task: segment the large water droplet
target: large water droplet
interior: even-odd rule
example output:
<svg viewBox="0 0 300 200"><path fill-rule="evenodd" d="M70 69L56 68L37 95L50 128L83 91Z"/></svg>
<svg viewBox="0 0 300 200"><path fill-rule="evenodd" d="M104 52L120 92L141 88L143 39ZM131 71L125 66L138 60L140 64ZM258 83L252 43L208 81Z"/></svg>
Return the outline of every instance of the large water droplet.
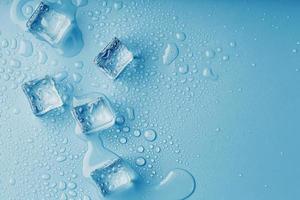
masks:
<svg viewBox="0 0 300 200"><path fill-rule="evenodd" d="M176 34L176 38L181 41L184 41L186 38L186 36L184 32L177 32Z"/></svg>
<svg viewBox="0 0 300 200"><path fill-rule="evenodd" d="M170 65L177 57L179 53L179 51L177 45L174 43L168 43L166 46L165 51L164 49L163 60L163 64L168 65Z"/></svg>
<svg viewBox="0 0 300 200"><path fill-rule="evenodd" d="M217 80L218 79L218 75L214 73L212 69L210 68L204 68L202 74L203 76L212 80Z"/></svg>
<svg viewBox="0 0 300 200"><path fill-rule="evenodd" d="M157 136L156 132L152 129L149 129L145 131L144 134L145 139L149 141L154 141L155 140Z"/></svg>
<svg viewBox="0 0 300 200"><path fill-rule="evenodd" d="M144 166L146 164L146 160L142 157L138 157L135 162L136 164L136 165L140 166Z"/></svg>

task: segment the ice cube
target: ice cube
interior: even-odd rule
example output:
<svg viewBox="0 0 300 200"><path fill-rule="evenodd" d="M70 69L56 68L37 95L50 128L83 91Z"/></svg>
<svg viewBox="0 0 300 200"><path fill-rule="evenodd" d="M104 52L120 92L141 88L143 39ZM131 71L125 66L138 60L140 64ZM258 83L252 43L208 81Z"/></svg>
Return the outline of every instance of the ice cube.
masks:
<svg viewBox="0 0 300 200"><path fill-rule="evenodd" d="M101 191L102 195L105 196L122 192L125 192L131 189L134 189L135 184L138 180L138 176L136 173L123 159L119 158L119 159L110 160L106 162L103 166L95 170L91 173L91 177Z"/></svg>
<svg viewBox="0 0 300 200"><path fill-rule="evenodd" d="M97 66L107 75L112 79L116 79L119 75L125 68L133 59L133 53L130 51L128 49L119 39L115 37L97 56L94 61Z"/></svg>
<svg viewBox="0 0 300 200"><path fill-rule="evenodd" d="M33 112L36 116L42 115L52 110L60 107L64 104L58 90L55 82L53 78L49 76L45 76L45 77L41 79L37 79L27 82L22 85L22 88L28 99Z"/></svg>
<svg viewBox="0 0 300 200"><path fill-rule="evenodd" d="M97 97L89 100L78 105L73 105L72 112L73 116L77 122L77 126L79 126L80 130L81 133L88 134L92 132L103 130L110 127L114 125L116 116L112 108L108 99L105 95L102 94Z"/></svg>
<svg viewBox="0 0 300 200"><path fill-rule="evenodd" d="M41 2L27 22L26 25L29 31L33 34L38 38L46 41L52 45L55 46L61 42L66 34L70 28L71 24L71 22L70 18L62 13L55 9L53 9L48 5L42 2Z"/></svg>

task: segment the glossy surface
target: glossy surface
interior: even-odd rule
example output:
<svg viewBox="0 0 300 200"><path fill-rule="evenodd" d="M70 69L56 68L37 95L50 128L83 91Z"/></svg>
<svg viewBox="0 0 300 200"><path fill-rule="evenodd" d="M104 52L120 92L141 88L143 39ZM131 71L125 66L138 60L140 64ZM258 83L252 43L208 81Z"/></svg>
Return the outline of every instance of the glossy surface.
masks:
<svg viewBox="0 0 300 200"><path fill-rule="evenodd" d="M31 34L22 30L10 20L10 4L8 0L0 1L0 163L6 163L0 167L0 199L100 199L98 189L82 175L82 160L87 151L86 142L79 139L74 132L75 123L68 109L40 118L34 116L20 86L25 82L46 75L57 75L76 96L92 92L100 92L106 94L116 109L118 122L115 126L101 133L103 145L127 161L151 189L147 196L151 198L157 193L162 200L168 200L166 193L153 190L171 174L168 179L182 184L167 184L160 191L173 189L178 195L193 193L188 200L214 200L218 199L245 200L294 200L300 198L299 120L300 110L300 28L300 1L290 1L179 1L134 0L130 1L76 1L76 5L85 5L77 9L76 22L82 33L84 44L82 50L72 57L64 57L48 44L37 39ZM106 76L93 64L94 58L111 40L115 35L138 56L138 65L126 68L114 82ZM146 140L144 132L151 129L157 133L154 141ZM35 7L26 3L23 11L28 18ZM134 108L134 119L128 115L127 107ZM30 41L19 50L22 40Z"/></svg>

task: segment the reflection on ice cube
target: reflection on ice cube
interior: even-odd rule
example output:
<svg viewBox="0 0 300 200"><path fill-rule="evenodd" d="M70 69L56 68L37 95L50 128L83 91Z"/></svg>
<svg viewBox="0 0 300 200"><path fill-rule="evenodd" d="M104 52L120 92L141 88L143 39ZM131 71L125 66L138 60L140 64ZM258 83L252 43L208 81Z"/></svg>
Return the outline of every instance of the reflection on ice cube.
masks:
<svg viewBox="0 0 300 200"><path fill-rule="evenodd" d="M112 160L107 161L104 165L97 169L92 172L91 175L92 180L94 181L101 191L102 195L105 196L122 192L125 192L129 190L129 189L133 189L138 179L138 175L136 173L123 159L119 158L118 159Z"/></svg>
<svg viewBox="0 0 300 200"><path fill-rule="evenodd" d="M103 51L100 52L97 56L94 61L96 65L102 69L106 75L113 79L116 79L119 75L125 68L133 59L133 53L130 51L128 49L118 38L113 38L113 40L105 47Z"/></svg>
<svg viewBox="0 0 300 200"><path fill-rule="evenodd" d="M111 127L115 122L115 114L112 108L108 99L105 95L102 94L98 96L98 97L84 101L80 104L76 105L73 105L72 112L73 116L77 122L77 126L79 126L80 130L81 133L88 134L92 132L98 131Z"/></svg>
<svg viewBox="0 0 300 200"><path fill-rule="evenodd" d="M49 76L47 76L41 79L37 79L27 82L22 85L22 88L28 99L32 109L33 113L38 116L46 113L52 110L60 107L63 106L63 102L61 97L58 91L55 81Z"/></svg>
<svg viewBox="0 0 300 200"><path fill-rule="evenodd" d="M42 2L41 2L36 9L33 14L28 21L26 25L30 32L40 39L47 41L49 43L54 46L60 43L63 39L66 34L69 30L71 25L71 21L69 17L53 9L48 5Z"/></svg>

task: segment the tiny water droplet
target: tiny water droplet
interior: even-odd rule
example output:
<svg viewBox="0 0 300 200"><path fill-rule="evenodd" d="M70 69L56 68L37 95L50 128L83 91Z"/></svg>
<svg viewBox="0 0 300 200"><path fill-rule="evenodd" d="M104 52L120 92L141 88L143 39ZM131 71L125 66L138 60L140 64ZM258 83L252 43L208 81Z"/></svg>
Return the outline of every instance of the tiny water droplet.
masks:
<svg viewBox="0 0 300 200"><path fill-rule="evenodd" d="M135 130L133 133L135 137L139 137L141 135L141 131L139 130Z"/></svg>
<svg viewBox="0 0 300 200"><path fill-rule="evenodd" d="M212 59L210 58L214 58L215 54L214 50L209 49L211 50L207 50L206 49L205 54L206 57Z"/></svg>
<svg viewBox="0 0 300 200"><path fill-rule="evenodd" d="M119 140L120 143L123 144L127 143L127 138L123 137L122 136Z"/></svg>

